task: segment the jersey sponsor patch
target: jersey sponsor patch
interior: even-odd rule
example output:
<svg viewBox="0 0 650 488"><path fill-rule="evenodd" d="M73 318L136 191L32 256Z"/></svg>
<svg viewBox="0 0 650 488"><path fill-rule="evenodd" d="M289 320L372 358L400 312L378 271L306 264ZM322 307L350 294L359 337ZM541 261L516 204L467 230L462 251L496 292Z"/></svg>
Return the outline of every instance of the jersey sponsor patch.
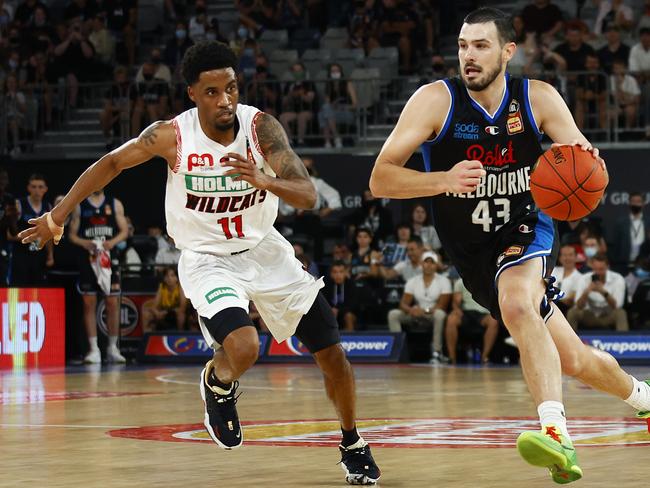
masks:
<svg viewBox="0 0 650 488"><path fill-rule="evenodd" d="M524 250L524 247L520 245L513 245L509 247L508 247L504 253L505 256L517 256L522 254Z"/></svg>
<svg viewBox="0 0 650 488"><path fill-rule="evenodd" d="M475 123L456 123L454 126L454 131L453 136L455 139L472 140L477 140L479 137L479 125Z"/></svg>
<svg viewBox="0 0 650 488"><path fill-rule="evenodd" d="M193 168L205 168L207 165L207 169L214 167L214 159L212 155L208 153L199 154L193 153L188 155L187 160L188 171L192 172Z"/></svg>
<svg viewBox="0 0 650 488"><path fill-rule="evenodd" d="M506 128L508 135L512 135L523 132L524 129L520 110L520 106L519 102L515 98L509 103L508 117L506 123Z"/></svg>
<svg viewBox="0 0 650 488"><path fill-rule="evenodd" d="M237 292L234 288L230 287L218 287L208 292L205 296L206 300L210 304L221 298L228 297L233 297L238 298Z"/></svg>

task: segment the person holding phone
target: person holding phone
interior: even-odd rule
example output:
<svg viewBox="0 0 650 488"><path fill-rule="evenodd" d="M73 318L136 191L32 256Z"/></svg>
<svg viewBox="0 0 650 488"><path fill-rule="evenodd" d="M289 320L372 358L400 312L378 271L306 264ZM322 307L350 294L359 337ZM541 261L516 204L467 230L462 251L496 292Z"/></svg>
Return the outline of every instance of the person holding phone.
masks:
<svg viewBox="0 0 650 488"><path fill-rule="evenodd" d="M591 260L592 271L580 277L576 292L576 305L568 311L567 318L574 330L581 329L609 328L614 327L618 331L629 331L629 326L626 312L623 308L625 293L625 281L622 275L609 269L609 260L605 254L597 254Z"/></svg>

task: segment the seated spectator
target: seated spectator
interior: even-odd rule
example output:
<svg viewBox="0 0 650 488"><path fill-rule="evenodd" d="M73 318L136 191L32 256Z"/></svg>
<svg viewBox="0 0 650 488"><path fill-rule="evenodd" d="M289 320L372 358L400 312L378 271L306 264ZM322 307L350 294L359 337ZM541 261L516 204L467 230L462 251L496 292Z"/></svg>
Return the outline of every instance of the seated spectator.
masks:
<svg viewBox="0 0 650 488"><path fill-rule="evenodd" d="M197 0L195 4L195 15L190 18L189 25L189 38L195 43L206 39L206 32L209 27L209 22L207 16L206 5L204 0Z"/></svg>
<svg viewBox="0 0 650 488"><path fill-rule="evenodd" d="M314 245L314 259L319 262L322 258L323 252L323 232L322 219L329 217L334 212L338 211L342 208L340 196L339 192L319 177L312 158L305 157L302 160L317 191L317 198L316 203L313 209L306 210L302 209L297 209L280 200L280 214L284 217L293 216L291 233L295 235L304 235L309 236L313 239Z"/></svg>
<svg viewBox="0 0 650 488"><path fill-rule="evenodd" d="M186 317L187 300L180 285L175 267L169 267L164 270L155 298L144 303L142 308L143 316L143 332L150 332L154 330L166 330L171 329L184 330Z"/></svg>
<svg viewBox="0 0 650 488"><path fill-rule="evenodd" d="M625 302L625 281L622 275L609 269L609 260L605 254L598 254L591 259L592 271L583 275L580 280L576 292L576 305L568 311L567 318L574 330L582 329L605 328L613 327L618 331L629 331L629 326L626 311L622 308Z"/></svg>
<svg viewBox="0 0 650 488"><path fill-rule="evenodd" d="M363 48L366 55L375 47L379 47L379 43L375 36L374 8L366 6L366 0L355 0L353 9L348 25L348 36L347 48Z"/></svg>
<svg viewBox="0 0 650 488"><path fill-rule="evenodd" d="M451 297L452 289L449 279L436 273L438 258L433 252L427 252L422 255L422 275L413 277L407 281L400 304L399 309L390 310L388 314L388 327L391 332L401 332L404 325L414 325L422 327L433 328L431 364L442 364L448 359L442 354L443 336L444 325Z"/></svg>
<svg viewBox="0 0 650 488"><path fill-rule="evenodd" d="M79 88L79 82L87 81L91 76L94 63L93 59L95 54L94 49L87 36L82 30L82 26L80 20L73 20L69 27L62 25L58 26L58 40L55 41L56 46L53 51L56 58L55 64L59 71L60 77L65 77L68 94L68 105L72 108L76 108Z"/></svg>
<svg viewBox="0 0 650 488"><path fill-rule="evenodd" d="M166 234L162 234L162 239L158 239L158 248L155 259L156 265L177 265L180 259L181 251L177 249L172 238Z"/></svg>
<svg viewBox="0 0 650 488"><path fill-rule="evenodd" d="M615 60L613 66L613 73L610 77L610 83L613 100L615 104L615 114L623 119L625 128L630 129L638 126L638 117L641 94L641 91L635 78L627 73L625 61L619 60Z"/></svg>
<svg viewBox="0 0 650 488"><path fill-rule="evenodd" d="M165 63L175 74L173 79L181 80L180 67L181 61L187 49L193 45L192 41L188 36L188 27L184 22L180 21L176 25L175 35L167 42L164 53L164 59Z"/></svg>
<svg viewBox="0 0 650 488"><path fill-rule="evenodd" d="M638 33L642 28L650 28L650 0L644 0L644 5L640 19L636 27Z"/></svg>
<svg viewBox="0 0 650 488"><path fill-rule="evenodd" d="M308 125L314 117L314 113L317 107L317 102L316 91L313 83L307 80L307 74L304 65L298 62L291 67L291 74L293 81L286 84L282 101L282 112L279 119L291 141L292 140L297 141L297 145L304 146Z"/></svg>
<svg viewBox="0 0 650 488"><path fill-rule="evenodd" d="M46 5L42 2L37 0L25 0L16 7L14 19L18 26L23 27L29 26L32 23L35 10L38 8L43 8L47 14L49 19L49 12Z"/></svg>
<svg viewBox="0 0 650 488"><path fill-rule="evenodd" d="M348 235L354 235L355 231L360 227L370 228L379 244L388 236L392 233L392 213L382 204L382 200L374 197L369 189L362 193L361 207L358 208L347 217L348 224Z"/></svg>
<svg viewBox="0 0 650 488"><path fill-rule="evenodd" d="M609 254L612 264L612 268L623 274L627 273L630 263L633 263L641 251L641 247L645 241L647 234L650 230L650 215L644 213L645 199L643 194L639 192L630 192L628 201L629 205L628 210L625 215L618 218L612 227L609 239Z"/></svg>
<svg viewBox="0 0 650 488"><path fill-rule="evenodd" d="M400 72L410 74L414 51L413 47L415 39L414 38L418 22L418 17L409 2L399 2L395 0L382 0L381 4L379 5L376 18L379 41L381 46L388 47L394 46L398 47L399 52Z"/></svg>
<svg viewBox="0 0 650 488"><path fill-rule="evenodd" d="M20 147L21 135L26 127L26 113L27 111L26 98L23 92L18 89L18 82L17 77L13 74L9 74L5 80L4 93L4 109L9 138L9 151L12 156L20 155L22 151Z"/></svg>
<svg viewBox="0 0 650 488"><path fill-rule="evenodd" d="M348 266L351 265L352 255L350 249L345 243L339 243L334 245L332 252L332 257L333 261L340 261L344 263Z"/></svg>
<svg viewBox="0 0 650 488"><path fill-rule="evenodd" d="M123 241L126 246L121 255L121 265L125 267L125 273L127 274L131 273L137 275L142 269L142 259L133 245L133 238L135 234L135 228L130 217L128 216L124 216L127 222L128 232L128 237L126 241Z"/></svg>
<svg viewBox="0 0 650 488"><path fill-rule="evenodd" d="M413 234L421 238L425 248L437 252L442 247L435 227L431 224L426 207L422 203L417 203L412 207L411 220L411 226L413 230Z"/></svg>
<svg viewBox="0 0 650 488"><path fill-rule="evenodd" d="M526 5L523 10L521 16L526 32L533 33L544 42L549 42L553 40L558 33L560 33L563 25L563 16L559 7L548 0L533 0L531 4Z"/></svg>
<svg viewBox="0 0 650 488"><path fill-rule="evenodd" d="M360 305L364 309L359 311L360 319L365 321L369 319L368 314L372 313L374 308L378 305L383 282L380 278L376 263L378 262L373 256L376 251L373 244L373 234L368 228L362 228L357 229L355 239L356 245L351 257L350 268L350 274L355 286L355 296Z"/></svg>
<svg viewBox="0 0 650 488"><path fill-rule="evenodd" d="M332 139L333 137L335 147L338 148L344 147L338 130L339 126L346 125L348 128L355 124L355 109L357 105L357 97L354 85L351 81L340 79L344 76L342 68L339 64L334 63L330 65L328 74L329 80L326 84L325 89L325 99L318 116L320 126L324 136L326 148L332 148Z"/></svg>
<svg viewBox="0 0 650 488"><path fill-rule="evenodd" d="M245 39L242 51L240 52L238 72L240 83L244 85L250 82L256 74L256 65L258 54L261 54L258 43L253 39Z"/></svg>
<svg viewBox="0 0 650 488"><path fill-rule="evenodd" d="M598 11L596 21L594 28L594 34L599 35L606 31L609 26L613 25L624 31L630 31L634 25L634 15L632 9L628 6L624 4L624 0L594 0L594 3L598 4Z"/></svg>
<svg viewBox="0 0 650 488"><path fill-rule="evenodd" d="M524 21L521 15L514 15L512 22L515 33L515 41L517 48L514 55L508 63L508 71L517 74L524 74L531 73L533 69L533 64L537 58L539 53L537 46L536 36L535 32L527 31L525 25Z"/></svg>
<svg viewBox="0 0 650 488"><path fill-rule="evenodd" d="M457 364L457 347L459 334L473 334L477 330L483 330L483 346L481 352L481 364L489 364L489 357L497 337L499 329L498 321L491 316L490 312L475 301L470 293L464 286L462 279L458 279L454 284L451 302L452 308L446 319L445 336L448 354L451 364Z"/></svg>
<svg viewBox="0 0 650 488"><path fill-rule="evenodd" d="M256 107L262 111L276 117L279 110L280 100L280 90L277 78L269 72L268 63L268 59L263 55L258 55L256 59L255 71L250 82L246 84L245 89L246 99L247 103Z"/></svg>
<svg viewBox="0 0 650 488"><path fill-rule="evenodd" d="M576 267L576 263L577 253L575 247L565 243L560 250L559 260L560 266L556 266L552 271L552 275L555 279L555 285L565 294L563 298L555 302L565 316L567 312L575 303L576 293L577 287L582 275Z"/></svg>
<svg viewBox="0 0 650 488"><path fill-rule="evenodd" d="M70 21L75 19L79 19L84 24L90 23L96 12L97 5L94 1L82 0L71 0L65 8L63 16L65 21Z"/></svg>
<svg viewBox="0 0 650 488"><path fill-rule="evenodd" d="M635 260L632 267L625 277L625 281L627 294L627 302L628 304L632 303L638 287L641 283L650 279L650 257L648 256L639 255ZM650 301L650 296L649 296L647 301Z"/></svg>
<svg viewBox="0 0 650 488"><path fill-rule="evenodd" d="M595 53L586 54L586 60L584 68L588 73L579 75L577 79L576 98L576 123L582 129L591 129L598 128L603 130L607 128L607 80L600 70L599 59Z"/></svg>
<svg viewBox="0 0 650 488"><path fill-rule="evenodd" d="M599 49L597 53L599 57L601 68L608 74L612 74L615 61L622 61L625 67L627 65L629 57L630 47L622 42L619 30L616 26L610 24L605 33L607 44L600 49Z"/></svg>
<svg viewBox="0 0 650 488"><path fill-rule="evenodd" d="M106 142L106 149L110 151L115 147L115 139L121 142L128 134L123 133L123 129L128 131L128 121L131 109L130 90L130 86L127 69L121 65L115 68L114 81L110 89L104 94L104 106L100 116L100 120L103 132Z"/></svg>
<svg viewBox="0 0 650 488"><path fill-rule="evenodd" d="M406 253L407 259L399 261L392 267L379 266L379 271L382 277L387 281L399 278L406 282L416 276L422 274L422 269L421 264L423 255L425 250L420 236L412 236L408 241L406 248ZM436 261L438 256L434 254Z"/></svg>
<svg viewBox="0 0 650 488"><path fill-rule="evenodd" d="M558 68L562 71L580 71L585 69L586 59L588 54L594 54L594 48L583 41L583 25L576 22L569 22L566 27L566 41L555 48L555 53L560 55L552 59L558 64Z"/></svg>
<svg viewBox="0 0 650 488"><path fill-rule="evenodd" d="M639 30L639 42L631 47L629 56L628 65L630 72L644 76L643 77L643 81L647 81L647 74L650 70L650 27L646 27Z"/></svg>
<svg viewBox="0 0 650 488"><path fill-rule="evenodd" d="M303 265L306 270L312 275L316 277L320 277L319 268L316 262L311 259L308 254L305 250L302 244L296 243L291 243L294 249L294 253L296 257Z"/></svg>
<svg viewBox="0 0 650 488"><path fill-rule="evenodd" d="M402 223L397 226L394 238L389 237L389 242L387 242L382 250L382 266L389 267L393 267L394 265L407 259L407 246L411 237L412 231L410 225L405 223Z"/></svg>
<svg viewBox="0 0 650 488"><path fill-rule="evenodd" d="M582 256L579 255L578 266L580 272L585 273L591 271L592 260L595 256L606 252L607 248L603 240L594 234L588 232L581 235L581 251Z"/></svg>
<svg viewBox="0 0 650 488"><path fill-rule="evenodd" d="M92 30L88 37L88 39L93 46L96 54L96 60L98 67L106 73L110 73L112 65L114 64L115 52L115 41L112 35L106 26L106 18L103 12L94 15L92 21Z"/></svg>
<svg viewBox="0 0 650 488"><path fill-rule="evenodd" d="M119 41L116 47L117 61L127 65L129 68L135 65L136 44L137 38L137 0L112 0L103 3L103 7L106 11L107 19L107 27Z"/></svg>
<svg viewBox="0 0 650 488"><path fill-rule="evenodd" d="M151 50L150 54L149 63L153 65L154 69L154 73L153 78L164 81L171 86L172 78L172 74L170 68L163 62L161 50L156 47ZM145 81L143 73L144 71L144 63L138 70L135 79L136 83L141 83Z"/></svg>
<svg viewBox="0 0 650 488"><path fill-rule="evenodd" d="M169 89L168 85L164 80L156 79L154 76L156 68L154 64L148 61L143 64L142 71L144 81L131 86L130 99L132 104L131 125L132 137L136 137L141 131L142 127L164 118L169 112Z"/></svg>
<svg viewBox="0 0 650 488"><path fill-rule="evenodd" d="M334 261L330 268L329 279L325 281L325 286L322 291L323 294L328 301L337 319L340 328L347 331L354 331L356 327L357 317L355 310L357 306L357 301L355 298L355 293L356 287L349 275L348 269L345 263L341 261Z"/></svg>

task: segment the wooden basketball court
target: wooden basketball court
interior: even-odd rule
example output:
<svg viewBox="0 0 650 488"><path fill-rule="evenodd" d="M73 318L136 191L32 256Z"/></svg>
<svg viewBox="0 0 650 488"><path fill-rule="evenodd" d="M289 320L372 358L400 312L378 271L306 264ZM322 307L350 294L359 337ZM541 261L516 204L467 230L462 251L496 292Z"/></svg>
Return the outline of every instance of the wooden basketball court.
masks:
<svg viewBox="0 0 650 488"><path fill-rule="evenodd" d="M336 445L340 435L332 408L322 390L320 372L312 365L256 365L241 381L238 409L245 426L243 448L225 452L212 443L202 429L203 410L198 387L200 366L82 368L50 371L0 372L0 487L324 487L346 487ZM545 471L525 464L512 446L519 430L538 428L535 411L518 368L432 368L428 366L356 366L361 434L372 444L374 456L383 471L379 487L536 487L555 486ZM585 477L574 486L632 488L648 486L650 439L645 423L634 420L632 410L622 402L586 388L571 379L565 385L567 413ZM629 370L641 378L650 376L650 368Z"/></svg>

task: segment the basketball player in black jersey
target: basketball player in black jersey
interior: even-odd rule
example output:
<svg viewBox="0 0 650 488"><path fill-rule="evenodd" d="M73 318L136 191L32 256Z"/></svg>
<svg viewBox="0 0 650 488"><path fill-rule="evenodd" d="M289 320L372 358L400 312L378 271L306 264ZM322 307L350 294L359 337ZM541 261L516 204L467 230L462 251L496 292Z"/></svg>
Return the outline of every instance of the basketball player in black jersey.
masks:
<svg viewBox="0 0 650 488"><path fill-rule="evenodd" d="M489 308L493 316L501 318L520 349L523 373L540 416L542 432L523 432L516 443L522 457L531 464L549 468L555 482L566 483L579 479L582 475L567 429L562 402L561 373L568 374L595 388L619 397L638 410L650 411L650 386L626 374L611 355L584 345L553 302L558 293L549 278L558 251L553 220L535 207L529 189L530 169L542 152L539 139L544 132L557 144L577 144L598 158L598 153L579 130L562 98L551 86L544 82L510 77L505 68L515 52L514 33L509 17L497 9L481 8L466 16L458 38L460 76L425 85L412 95L378 157L370 181L370 187L375 197L408 198L432 196L435 224L443 246L476 301ZM403 167L412 154L421 145L426 173Z"/></svg>

